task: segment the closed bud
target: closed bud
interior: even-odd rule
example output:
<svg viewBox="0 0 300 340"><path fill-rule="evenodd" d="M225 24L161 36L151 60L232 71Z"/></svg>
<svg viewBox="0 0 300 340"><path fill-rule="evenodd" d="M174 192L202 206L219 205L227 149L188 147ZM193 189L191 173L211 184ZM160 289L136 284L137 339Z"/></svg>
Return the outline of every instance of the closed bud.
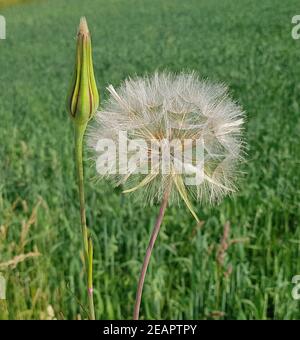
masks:
<svg viewBox="0 0 300 340"><path fill-rule="evenodd" d="M99 95L94 75L92 56L92 50L90 33L89 32L86 19L83 17L80 21L77 38L77 45L75 69L69 95L67 102L67 109L77 125L85 125L95 113L99 104Z"/></svg>

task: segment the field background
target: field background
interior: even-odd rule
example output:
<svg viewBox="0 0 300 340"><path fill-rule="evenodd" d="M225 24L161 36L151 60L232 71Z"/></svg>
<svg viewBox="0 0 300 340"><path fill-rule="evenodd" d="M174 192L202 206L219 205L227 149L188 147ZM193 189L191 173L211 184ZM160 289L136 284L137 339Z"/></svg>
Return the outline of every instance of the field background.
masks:
<svg viewBox="0 0 300 340"><path fill-rule="evenodd" d="M6 302L0 302L0 319L70 319L87 318L78 300L85 302L85 291L75 174L73 159L73 129L65 109L65 99L73 67L76 29L80 16L86 15L93 35L95 71L103 99L107 94L104 88L110 83L117 86L126 76L162 70L176 71L195 70L204 77L230 85L232 95L242 104L247 113L245 137L249 145L247 161L244 167L247 173L241 182L239 193L215 208L195 205L202 222L197 226L184 206L169 208L154 253L146 280L140 317L151 319L300 319L300 303L291 299L292 277L300 272L300 189L299 154L300 118L299 114L300 94L300 42L291 38L291 17L299 13L299 0L263 0L162 0L46 0L1 7L12 1L0 1L0 11L7 21L7 39L0 42L0 270L8 282ZM88 223L92 227L95 246L95 298L97 317L102 319L131 318L138 275L158 207L144 208L130 196L125 196L108 184L95 182L95 169L86 161L86 186Z"/></svg>

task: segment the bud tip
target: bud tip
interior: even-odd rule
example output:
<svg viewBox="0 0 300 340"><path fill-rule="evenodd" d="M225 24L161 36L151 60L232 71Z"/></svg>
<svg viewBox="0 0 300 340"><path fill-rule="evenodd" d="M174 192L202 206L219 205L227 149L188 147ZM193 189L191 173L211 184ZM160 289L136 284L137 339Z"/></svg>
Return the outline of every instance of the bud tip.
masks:
<svg viewBox="0 0 300 340"><path fill-rule="evenodd" d="M83 35L88 35L89 33L89 31L86 18L85 17L81 17L78 31L78 34Z"/></svg>

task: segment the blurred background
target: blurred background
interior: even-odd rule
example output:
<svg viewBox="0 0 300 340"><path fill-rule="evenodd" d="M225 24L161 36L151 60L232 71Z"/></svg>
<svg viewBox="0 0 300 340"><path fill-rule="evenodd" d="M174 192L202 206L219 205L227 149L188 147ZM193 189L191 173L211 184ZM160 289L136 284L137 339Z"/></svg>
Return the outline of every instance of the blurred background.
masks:
<svg viewBox="0 0 300 340"><path fill-rule="evenodd" d="M77 191L73 158L73 128L65 108L65 100L73 69L76 32L80 16L86 15L93 38L95 74L103 99L107 98L106 86L111 83L116 86L128 76L151 73L156 70L181 71L195 70L204 78L227 83L233 96L247 111L245 135L249 148L239 192L215 208L194 204L202 222L197 225L185 206L169 208L155 248L146 279L140 318L150 319L300 319L299 302L292 299L292 277L300 273L300 211L299 134L300 72L299 63L300 41L292 38L292 17L300 13L298 0L223 0L62 0L18 1L0 0L0 14L6 18L6 39L0 41L0 271L7 282L7 299L0 302L0 319L85 319L86 314L80 303L85 304L85 281L83 272ZM88 224L92 228L95 247L95 299L97 319L131 319L138 276L158 207L144 207L131 196L125 196L106 182L96 182L94 166L86 160L86 192Z"/></svg>

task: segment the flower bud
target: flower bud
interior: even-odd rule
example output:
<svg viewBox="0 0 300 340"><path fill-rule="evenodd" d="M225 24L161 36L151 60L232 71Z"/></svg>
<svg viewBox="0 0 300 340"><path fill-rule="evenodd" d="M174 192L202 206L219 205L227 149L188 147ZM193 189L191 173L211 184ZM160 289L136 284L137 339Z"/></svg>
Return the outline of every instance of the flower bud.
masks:
<svg viewBox="0 0 300 340"><path fill-rule="evenodd" d="M99 104L99 96L95 79L94 74L92 56L92 50L90 33L89 32L86 19L83 17L80 21L77 38L77 48L74 74L67 102L67 109L77 125L85 125L95 113Z"/></svg>

